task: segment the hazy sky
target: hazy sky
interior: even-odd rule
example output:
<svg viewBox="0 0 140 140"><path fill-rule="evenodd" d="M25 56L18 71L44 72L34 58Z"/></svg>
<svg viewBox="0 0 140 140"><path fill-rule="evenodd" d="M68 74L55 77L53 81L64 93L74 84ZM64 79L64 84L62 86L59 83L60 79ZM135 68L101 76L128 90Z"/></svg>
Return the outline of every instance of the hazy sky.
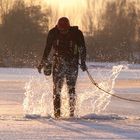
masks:
<svg viewBox="0 0 140 140"><path fill-rule="evenodd" d="M59 18L63 16L67 16L70 20L72 25L77 25L82 29L86 30L91 22L95 25L97 25L98 21L98 19L101 13L105 11L104 10L106 6L106 2L109 1L116 1L114 0L24 0L25 2L35 4L41 4L44 8L50 6L51 8L52 14L49 21L50 21L50 28L54 26L57 22L58 18ZM137 7L139 7L140 0L127 0L128 2L133 1L135 2ZM5 1L12 1L10 0L2 0ZM118 2L123 0L116 0ZM15 0L11 0L13 1Z"/></svg>
<svg viewBox="0 0 140 140"><path fill-rule="evenodd" d="M99 17L100 16L102 12L104 12L106 5L107 2L110 1L122 2L122 0L43 0L44 2L51 6L52 12L53 13L50 20L50 26L52 27L57 22L58 18L62 16L66 16L69 18L70 18L72 26L73 25L79 25L80 27L81 28L85 30L90 26L88 25L92 22L95 25L97 25ZM140 0L126 0L129 2L135 2L136 7L139 8L140 2Z"/></svg>
<svg viewBox="0 0 140 140"><path fill-rule="evenodd" d="M82 29L86 31L88 28L90 23L93 22L95 24L97 24L97 20L99 15L104 11L105 5L106 4L105 0L97 0L98 1L92 0L44 0L45 3L51 7L53 13L50 19L50 27L54 26L56 23L59 17L66 16L70 19L71 23L71 25L77 25ZM106 0L107 1L109 0Z"/></svg>

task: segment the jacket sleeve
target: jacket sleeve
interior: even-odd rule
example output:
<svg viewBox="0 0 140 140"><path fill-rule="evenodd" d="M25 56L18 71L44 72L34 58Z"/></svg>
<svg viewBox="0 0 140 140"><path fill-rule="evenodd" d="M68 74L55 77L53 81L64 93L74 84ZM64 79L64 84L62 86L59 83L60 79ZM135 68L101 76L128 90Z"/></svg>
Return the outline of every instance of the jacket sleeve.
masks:
<svg viewBox="0 0 140 140"><path fill-rule="evenodd" d="M81 62L81 64L84 64L86 61L86 50L85 41L83 33L79 30L78 33L78 37L79 39L78 40L79 50Z"/></svg>
<svg viewBox="0 0 140 140"><path fill-rule="evenodd" d="M46 42L45 48L42 59L41 63L43 64L47 62L48 58L49 55L52 48L53 42L53 35L52 31L49 31Z"/></svg>

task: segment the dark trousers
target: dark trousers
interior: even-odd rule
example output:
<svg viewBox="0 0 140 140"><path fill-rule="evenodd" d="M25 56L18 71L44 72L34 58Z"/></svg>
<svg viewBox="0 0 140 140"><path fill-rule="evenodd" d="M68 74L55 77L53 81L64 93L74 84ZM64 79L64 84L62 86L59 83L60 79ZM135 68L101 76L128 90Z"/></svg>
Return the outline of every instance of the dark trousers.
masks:
<svg viewBox="0 0 140 140"><path fill-rule="evenodd" d="M75 91L75 87L77 79L78 73L78 64L68 63L56 63L53 68L53 97L54 111L54 115L55 117L59 117L61 112L60 110L61 106L61 96L60 98L62 88L64 81L65 77L66 78L66 82L68 90L69 98L70 114L70 116L73 116L74 114L75 106L76 102L75 100L76 96Z"/></svg>

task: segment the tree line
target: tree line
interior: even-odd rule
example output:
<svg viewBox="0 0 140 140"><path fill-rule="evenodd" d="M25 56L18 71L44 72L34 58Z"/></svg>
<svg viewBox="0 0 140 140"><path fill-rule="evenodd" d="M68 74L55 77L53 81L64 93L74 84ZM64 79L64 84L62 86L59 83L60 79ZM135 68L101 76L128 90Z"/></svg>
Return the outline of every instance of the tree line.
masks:
<svg viewBox="0 0 140 140"><path fill-rule="evenodd" d="M46 35L48 31L48 14L46 11L42 13L41 6L39 5L34 5L26 6L23 0L15 0L15 1L12 6L7 12L2 15L1 15L0 36L0 65L3 66L11 66L15 67L32 66L36 65L40 58L44 49L46 39Z"/></svg>
<svg viewBox="0 0 140 140"><path fill-rule="evenodd" d="M115 0L117 1L109 2L107 3L105 12L102 14L99 20L98 26L96 29L92 29L90 30L94 30L94 35L90 36L87 36L87 41L89 59L96 61L107 61L111 62L122 61L136 62L140 63L140 10L137 9L135 3L127 0L119 1Z"/></svg>
<svg viewBox="0 0 140 140"><path fill-rule="evenodd" d="M49 29L48 28L50 12L49 10L42 11L41 5L34 5L32 4L27 6L23 0L15 0L15 2L11 4L8 3L8 0L4 1L0 0L0 9L1 13L0 17L1 21L0 26L0 66L11 67L27 67L36 66L38 62L41 58L43 53L46 41L46 37ZM88 53L87 58L88 60L105 62L107 61L111 62L118 61L131 61L140 62L140 61L135 59L135 53L140 55L140 23L139 25L140 17L140 12L135 6L134 2L129 2L126 0L120 0L115 2L109 2L107 3L105 12L100 16L97 29L96 27L90 25L89 28L92 33L88 34L88 33L85 34L87 50Z"/></svg>

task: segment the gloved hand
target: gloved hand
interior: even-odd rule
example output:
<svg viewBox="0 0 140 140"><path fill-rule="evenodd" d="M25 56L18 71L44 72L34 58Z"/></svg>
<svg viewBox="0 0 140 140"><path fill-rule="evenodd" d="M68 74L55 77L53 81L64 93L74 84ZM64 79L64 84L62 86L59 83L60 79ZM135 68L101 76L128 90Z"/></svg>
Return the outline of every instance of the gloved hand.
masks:
<svg viewBox="0 0 140 140"><path fill-rule="evenodd" d="M87 67L85 63L83 63L79 66L81 67L82 71L86 71L87 69Z"/></svg>
<svg viewBox="0 0 140 140"><path fill-rule="evenodd" d="M41 62L37 67L39 73L41 73L42 67L43 69L43 64Z"/></svg>

